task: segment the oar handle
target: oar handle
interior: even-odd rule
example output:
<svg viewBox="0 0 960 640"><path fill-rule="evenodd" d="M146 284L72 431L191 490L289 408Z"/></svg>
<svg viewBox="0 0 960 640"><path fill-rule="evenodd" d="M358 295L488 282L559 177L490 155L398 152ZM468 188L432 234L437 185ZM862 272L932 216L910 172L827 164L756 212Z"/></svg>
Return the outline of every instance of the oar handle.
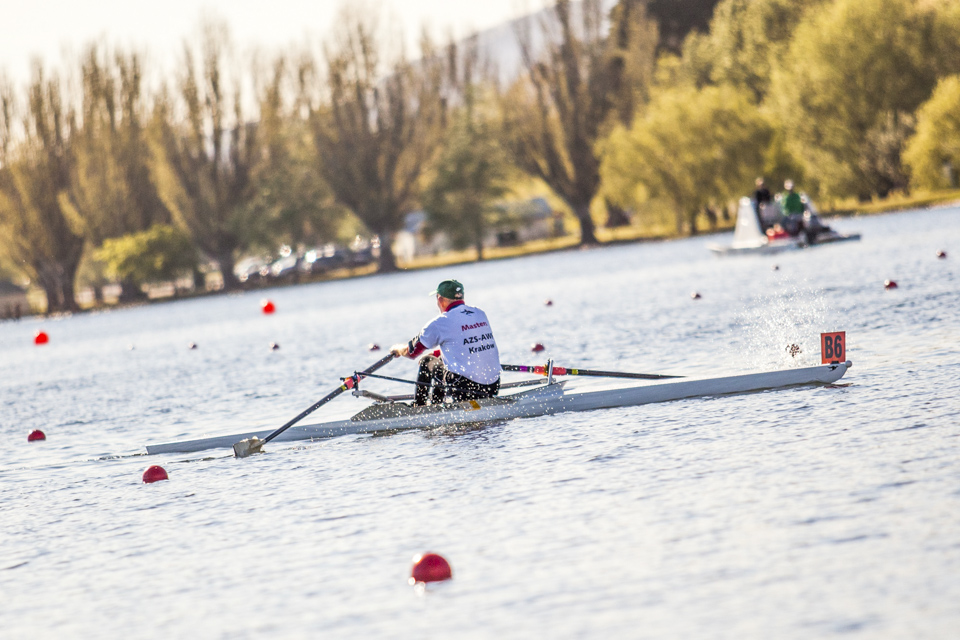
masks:
<svg viewBox="0 0 960 640"><path fill-rule="evenodd" d="M291 420L267 436L263 441L264 444L270 441L311 413L337 396L356 385L356 380L379 369L396 357L392 352L380 360L361 372L357 373L353 376L346 378L341 386L335 389Z"/></svg>
<svg viewBox="0 0 960 640"><path fill-rule="evenodd" d="M557 376L588 376L621 378L642 379L661 379L678 378L684 376L679 376L659 374L651 374L624 372L600 371L575 368L553 367L552 371L552 375ZM541 375L547 375L548 371L546 366L528 365L520 365L502 364L501 368L505 371L523 372Z"/></svg>

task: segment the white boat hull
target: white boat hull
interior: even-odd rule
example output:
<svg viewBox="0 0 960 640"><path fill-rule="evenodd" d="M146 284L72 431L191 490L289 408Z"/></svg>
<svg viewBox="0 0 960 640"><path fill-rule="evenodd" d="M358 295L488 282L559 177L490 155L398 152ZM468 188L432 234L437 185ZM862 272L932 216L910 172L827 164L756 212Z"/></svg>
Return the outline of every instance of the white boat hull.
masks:
<svg viewBox="0 0 960 640"><path fill-rule="evenodd" d="M828 384L840 379L852 365L849 361L843 363L717 378L676 380L622 388L565 393L562 382L498 398L431 407L413 407L401 404L381 404L369 406L350 419L289 428L274 441L294 441L354 434L466 424L478 424L567 412L640 405L688 398L743 393L800 385ZM147 454L195 452L214 448L231 447L238 441L253 437L264 438L274 430L268 429L220 436L146 445Z"/></svg>
<svg viewBox="0 0 960 640"><path fill-rule="evenodd" d="M807 243L804 237L790 237L771 240L761 230L755 211L753 202L748 198L742 198L739 204L733 242L729 245L709 244L708 249L718 256L739 255L766 255L818 245L849 241L860 241L860 234L842 234L831 230L817 235Z"/></svg>

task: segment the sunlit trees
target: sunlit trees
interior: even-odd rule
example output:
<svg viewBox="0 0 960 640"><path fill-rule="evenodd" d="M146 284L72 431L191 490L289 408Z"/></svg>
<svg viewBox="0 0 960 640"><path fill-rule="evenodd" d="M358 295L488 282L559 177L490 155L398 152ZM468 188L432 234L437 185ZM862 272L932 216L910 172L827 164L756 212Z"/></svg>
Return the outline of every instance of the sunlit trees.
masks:
<svg viewBox="0 0 960 640"><path fill-rule="evenodd" d="M17 266L24 270L46 293L48 312L73 311L77 309L74 288L75 275L84 247L84 238L65 211L68 207L74 158L71 139L76 118L64 97L60 79L55 75L47 76L39 62L34 68L22 119L16 116L16 100L8 84L0 87L0 228L7 239L7 249Z"/></svg>
<svg viewBox="0 0 960 640"><path fill-rule="evenodd" d="M806 10L823 5L826 0L724 0L715 7L708 34L691 33L683 44L684 60L689 67L688 76L700 83L728 84L745 89L759 103L769 91L772 73L788 47L795 28Z"/></svg>
<svg viewBox="0 0 960 640"><path fill-rule="evenodd" d="M156 159L153 165L153 175L165 204L181 227L187 230L200 248L219 263L225 289L230 290L239 286L233 270L237 251L241 248L249 202L254 192L253 176L259 164L267 160L259 144L257 124L245 112L239 78L229 76L229 40L224 26L208 22L204 28L199 52L189 47L185 48L184 65L178 82L179 102L167 93L161 94L155 106L155 137ZM182 107L184 119L176 117Z"/></svg>
<svg viewBox="0 0 960 640"><path fill-rule="evenodd" d="M754 177L763 170L773 132L771 127L748 97L736 89L726 85L698 90L693 87L660 90L630 129L619 128L603 143L604 159L602 170L607 192L617 201L626 206L633 205L637 187L642 185L650 196L666 199L674 204L677 232L697 233L696 217L708 205L722 205L728 200L747 192Z"/></svg>
<svg viewBox="0 0 960 640"><path fill-rule="evenodd" d="M173 280L179 276L190 273L197 267L197 251L189 236L182 231L169 225L158 224L147 230L106 240L101 248L96 251L96 259L105 264L108 272L111 276L140 285L147 283Z"/></svg>
<svg viewBox="0 0 960 640"><path fill-rule="evenodd" d="M339 219L346 213L334 203L332 193L323 176L317 150L313 142L309 122L300 116L296 85L286 58L281 57L274 60L269 71L259 72L256 77L256 91L260 117L258 125L261 151L266 161L257 163L252 177L254 188L243 217L247 223L238 230L243 246L271 251L280 245L317 244L337 235Z"/></svg>
<svg viewBox="0 0 960 640"><path fill-rule="evenodd" d="M911 168L911 182L915 187L923 189L957 188L960 169L960 76L954 75L941 80L933 95L918 111L916 133L908 142L903 161Z"/></svg>
<svg viewBox="0 0 960 640"><path fill-rule="evenodd" d="M909 118L916 107L928 98L936 82L936 51L930 14L919 9L915 0L835 0L818 11L808 13L797 28L780 72L774 74L772 104L788 132L788 138L823 193L833 196L886 196L891 190L905 186L905 176L899 162L899 151L909 132Z"/></svg>
<svg viewBox="0 0 960 640"><path fill-rule="evenodd" d="M519 34L527 72L503 96L505 140L519 168L542 180L571 207L580 224L580 243L587 245L596 243L595 228L589 208L600 187L600 160L595 146L616 115L632 115L632 106L623 107L623 102L631 103L637 96L638 84L649 80L656 40L653 25L646 20L643 3L638 0L623 0L618 4L608 31L605 26L603 4L600 0L584 0L574 11L570 0L557 0L549 21L542 26L547 33L546 51L538 56L530 30Z"/></svg>
<svg viewBox="0 0 960 640"><path fill-rule="evenodd" d="M323 173L338 202L349 208L380 240L379 271L395 271L397 267L392 245L396 233L419 196L420 178L435 148L442 129L445 105L442 94L444 63L424 38L420 60L414 65L401 54L386 60L384 43L373 19L354 13L344 14L342 29L336 42L326 49L324 64L327 96L318 102L311 101L311 122Z"/></svg>

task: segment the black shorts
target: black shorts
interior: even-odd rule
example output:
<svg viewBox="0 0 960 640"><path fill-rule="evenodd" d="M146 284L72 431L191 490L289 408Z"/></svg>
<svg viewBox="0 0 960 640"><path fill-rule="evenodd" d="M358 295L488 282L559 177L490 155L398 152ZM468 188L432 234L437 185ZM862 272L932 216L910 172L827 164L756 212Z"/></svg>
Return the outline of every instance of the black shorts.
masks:
<svg viewBox="0 0 960 640"><path fill-rule="evenodd" d="M429 397L432 404L441 404L446 396L450 396L456 402L480 399L496 396L499 392L500 382L499 378L492 384L481 384L446 369L441 358L430 355L421 359L418 374L418 383L415 395L415 405L426 405Z"/></svg>

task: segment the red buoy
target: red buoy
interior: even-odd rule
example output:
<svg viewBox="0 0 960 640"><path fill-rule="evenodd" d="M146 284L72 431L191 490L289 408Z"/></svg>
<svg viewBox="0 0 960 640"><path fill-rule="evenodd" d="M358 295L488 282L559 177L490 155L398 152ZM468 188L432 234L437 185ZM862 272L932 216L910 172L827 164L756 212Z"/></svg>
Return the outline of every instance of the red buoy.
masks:
<svg viewBox="0 0 960 640"><path fill-rule="evenodd" d="M546 299L544 303L546 307L547 306L551 306L553 305L553 301L550 299Z"/></svg>
<svg viewBox="0 0 960 640"><path fill-rule="evenodd" d="M936 253L937 258L941 259L945 259L947 256L946 252L942 250L941 250Z"/></svg>
<svg viewBox="0 0 960 640"><path fill-rule="evenodd" d="M196 350L198 347L199 346L195 343L192 342L188 344L188 349L191 350Z"/></svg>
<svg viewBox="0 0 960 640"><path fill-rule="evenodd" d="M368 346L368 350L371 351L379 351L381 347L376 343L370 343Z"/></svg>
<svg viewBox="0 0 960 640"><path fill-rule="evenodd" d="M280 349L280 345L279 344L275 342L271 342L269 346L271 350L275 351Z"/></svg>
<svg viewBox="0 0 960 640"><path fill-rule="evenodd" d="M35 335L34 341L35 345L41 345L49 343L49 337L47 333L41 330L38 330Z"/></svg>
<svg viewBox="0 0 960 640"><path fill-rule="evenodd" d="M39 441L43 441L46 439L43 431L39 430L34 430L29 433L28 438L27 437L28 442Z"/></svg>
<svg viewBox="0 0 960 640"><path fill-rule="evenodd" d="M884 281L884 288L888 290L894 289L898 288L898 284L894 281L889 279Z"/></svg>
<svg viewBox="0 0 960 640"><path fill-rule="evenodd" d="M413 558L413 565L409 582L410 584L434 582L447 580L452 578L452 571L448 562L440 555L433 553L426 553Z"/></svg>
<svg viewBox="0 0 960 640"><path fill-rule="evenodd" d="M531 351L535 353L537 353L541 352L545 350L545 346L541 343L536 343L531 346Z"/></svg>
<svg viewBox="0 0 960 640"><path fill-rule="evenodd" d="M700 293L698 292L692 292L690 295L693 300L698 300L702 297Z"/></svg>
<svg viewBox="0 0 960 640"><path fill-rule="evenodd" d="M276 308L273 302L268 299L261 300L261 309L264 314L271 314L275 312Z"/></svg>
<svg viewBox="0 0 960 640"><path fill-rule="evenodd" d="M152 483L163 480L168 480L168 474L160 465L152 465L143 472L142 481L144 483Z"/></svg>

